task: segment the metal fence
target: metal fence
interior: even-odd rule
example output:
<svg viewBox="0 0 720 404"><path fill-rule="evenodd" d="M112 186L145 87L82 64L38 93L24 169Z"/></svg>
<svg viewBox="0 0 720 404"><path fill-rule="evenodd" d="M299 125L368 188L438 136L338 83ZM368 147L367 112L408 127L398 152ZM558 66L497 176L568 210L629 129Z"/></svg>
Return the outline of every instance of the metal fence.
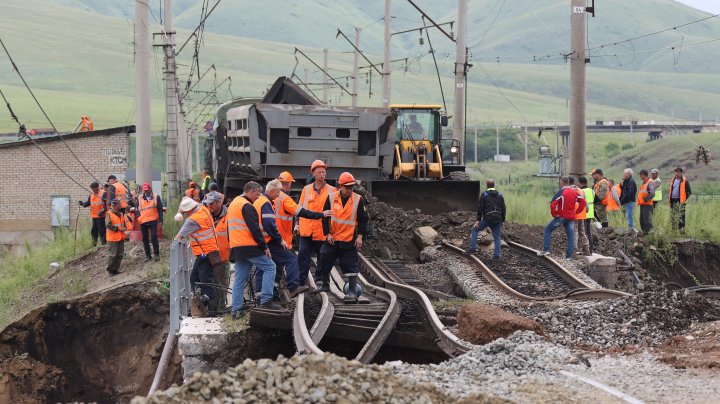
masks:
<svg viewBox="0 0 720 404"><path fill-rule="evenodd" d="M190 296L191 292L190 279L190 274L192 266L192 256L187 242L183 241L173 241L170 250L170 322L169 335L175 335L179 330L181 320L190 314Z"/></svg>

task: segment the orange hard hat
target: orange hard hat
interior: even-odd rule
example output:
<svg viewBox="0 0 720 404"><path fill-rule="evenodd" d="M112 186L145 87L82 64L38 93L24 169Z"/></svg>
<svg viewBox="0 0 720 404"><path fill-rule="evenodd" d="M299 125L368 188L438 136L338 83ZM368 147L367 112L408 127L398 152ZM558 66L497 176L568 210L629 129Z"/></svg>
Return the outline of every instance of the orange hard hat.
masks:
<svg viewBox="0 0 720 404"><path fill-rule="evenodd" d="M189 187L194 187L196 186L195 182L190 182L189 185Z"/></svg>
<svg viewBox="0 0 720 404"><path fill-rule="evenodd" d="M327 169L327 165L321 160L315 160L312 164L310 170L311 174L316 168L321 167Z"/></svg>
<svg viewBox="0 0 720 404"><path fill-rule="evenodd" d="M287 171L286 171L279 174L278 179L279 181L284 182L295 182L295 180L293 178L291 173Z"/></svg>
<svg viewBox="0 0 720 404"><path fill-rule="evenodd" d="M341 185L352 185L356 184L356 181L352 174L348 172L344 172L339 176L338 183Z"/></svg>

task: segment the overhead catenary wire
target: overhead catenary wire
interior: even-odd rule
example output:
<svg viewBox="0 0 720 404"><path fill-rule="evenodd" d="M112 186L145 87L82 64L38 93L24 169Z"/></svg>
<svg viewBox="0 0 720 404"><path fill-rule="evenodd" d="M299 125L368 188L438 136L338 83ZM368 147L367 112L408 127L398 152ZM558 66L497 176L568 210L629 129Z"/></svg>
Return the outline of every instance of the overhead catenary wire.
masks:
<svg viewBox="0 0 720 404"><path fill-rule="evenodd" d="M54 131L63 142L66 147L81 166L95 181L100 182L81 161L70 147L63 136L58 130L42 106L20 71L1 38L0 39L0 44L4 50L13 68L18 75L38 107L53 129Z"/></svg>

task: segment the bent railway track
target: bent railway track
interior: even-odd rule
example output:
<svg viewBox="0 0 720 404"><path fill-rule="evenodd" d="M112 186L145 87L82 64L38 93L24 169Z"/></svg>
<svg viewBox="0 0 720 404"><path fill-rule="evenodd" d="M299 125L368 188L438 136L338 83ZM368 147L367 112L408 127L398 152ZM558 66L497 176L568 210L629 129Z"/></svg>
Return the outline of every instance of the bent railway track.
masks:
<svg viewBox="0 0 720 404"><path fill-rule="evenodd" d="M478 273L497 289L509 295L522 301L548 301L565 299L578 300L603 300L629 296L629 293L608 289L595 289L574 275L555 260L547 256L543 257L536 256L536 250L509 240L508 244L510 248L505 252L502 265L491 263L489 267L478 256L471 254L466 254L464 250L453 245L444 240L443 244L450 250L470 259L474 262Z"/></svg>

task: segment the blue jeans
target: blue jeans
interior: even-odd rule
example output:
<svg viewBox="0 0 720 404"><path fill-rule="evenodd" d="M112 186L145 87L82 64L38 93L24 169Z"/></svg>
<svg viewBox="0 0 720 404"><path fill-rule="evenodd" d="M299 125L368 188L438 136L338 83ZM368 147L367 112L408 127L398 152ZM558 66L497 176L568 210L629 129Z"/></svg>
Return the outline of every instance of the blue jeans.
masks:
<svg viewBox="0 0 720 404"><path fill-rule="evenodd" d="M556 217L546 225L544 229L543 246L543 251L548 252L550 251L551 237L552 232L560 226L564 226L566 231L567 241L566 258L572 258L572 254L574 249L574 220L566 219L562 217Z"/></svg>
<svg viewBox="0 0 720 404"><path fill-rule="evenodd" d="M633 216L635 204L635 202L629 202L623 205L625 207L626 213L626 218L628 227L628 231L634 229L634 221Z"/></svg>
<svg viewBox="0 0 720 404"><path fill-rule="evenodd" d="M235 275L232 291L232 313L238 312L243 309L244 301L244 289L248 279L251 267L255 265L257 271L262 274L262 289L260 303L264 304L271 301L273 297L273 290L276 267L275 263L264 255L235 261Z"/></svg>
<svg viewBox="0 0 720 404"><path fill-rule="evenodd" d="M306 280L307 280L310 267L312 255L314 252L319 261L320 255L320 251L324 241L320 241L312 240L312 237L300 237L299 242L298 255L299 277L299 284L305 284ZM317 280L319 273L319 266L317 266L315 275Z"/></svg>
<svg viewBox="0 0 720 404"><path fill-rule="evenodd" d="M494 242L494 257L500 257L501 253L501 231L502 221L494 224L488 224L484 219L479 222L479 227L472 226L471 231L469 250L474 251L477 249L477 240L479 232L489 227L491 229Z"/></svg>

